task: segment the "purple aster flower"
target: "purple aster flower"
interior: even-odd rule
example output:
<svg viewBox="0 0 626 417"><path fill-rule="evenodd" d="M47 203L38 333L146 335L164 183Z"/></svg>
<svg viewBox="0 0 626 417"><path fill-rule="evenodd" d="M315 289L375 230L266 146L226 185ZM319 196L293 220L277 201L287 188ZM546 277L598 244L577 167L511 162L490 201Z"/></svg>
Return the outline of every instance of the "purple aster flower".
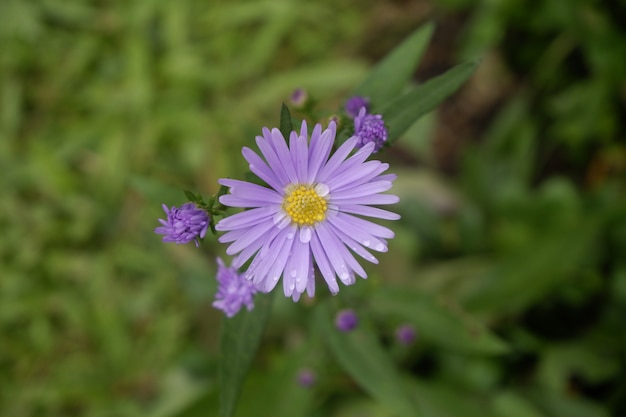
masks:
<svg viewBox="0 0 626 417"><path fill-rule="evenodd" d="M174 242L178 244L185 244L191 241L195 241L196 246L199 247L199 240L205 237L209 224L209 218L207 212L199 208L193 203L189 202L184 204L179 209L173 206L170 210L164 203L162 206L167 216L167 220L159 219L162 226L154 229L155 233L164 235L162 239L165 242Z"/></svg>
<svg viewBox="0 0 626 417"><path fill-rule="evenodd" d="M213 307L221 310L225 313L227 317L232 317L245 305L248 311L252 310L254 306L253 301L253 295L257 292L253 283L247 280L233 267L226 267L221 259L217 257L218 268L217 272L218 290L216 294L216 300L212 303Z"/></svg>
<svg viewBox="0 0 626 417"><path fill-rule="evenodd" d="M381 193L390 189L396 176L391 174L381 175L389 166L379 161L365 161L374 149L374 143L366 145L349 157L359 139L354 136L342 144L331 157L331 151L335 138L336 126L332 121L324 132L319 123L314 127L309 144L306 122L302 122L300 133L291 132L288 146L279 129L263 129L263 136L257 136L256 141L265 160L245 146L242 151L251 171L264 181L269 187L232 179L220 179L219 183L230 188L230 193L219 198L225 206L248 208L249 210L224 218L216 226L217 230L229 232L218 238L221 243L232 242L225 252L235 256L233 266L238 268L252 258L251 263L245 274L261 291L270 292L282 276L284 294L296 301L306 291L311 298L315 293L314 264L318 267L332 294L339 292L338 279L347 286L355 283L355 273L364 278L368 277L353 253L373 263L379 262L369 251L387 252L387 239L395 237L391 230L365 219L360 216L394 220L399 218L398 214L368 206L398 203L398 196Z"/></svg>
<svg viewBox="0 0 626 417"><path fill-rule="evenodd" d="M357 117L361 109L361 108L365 108L366 113L369 109L369 99L364 97L358 96L353 96L347 100L345 106L345 110L349 117L353 119Z"/></svg>
<svg viewBox="0 0 626 417"><path fill-rule="evenodd" d="M340 311L335 318L335 325L337 329L343 332L349 332L353 330L357 326L359 321L358 317L354 311L350 309Z"/></svg>
<svg viewBox="0 0 626 417"><path fill-rule="evenodd" d="M388 133L381 115L368 114L365 108L361 108L358 115L354 120L355 136L359 138L356 146L361 147L369 143L375 143L374 153L380 150L387 139Z"/></svg>
<svg viewBox="0 0 626 417"><path fill-rule="evenodd" d="M298 374L297 377L297 381L299 385L305 388L309 388L313 386L316 382L317 380L316 375L312 370L308 369L301 369Z"/></svg>
<svg viewBox="0 0 626 417"><path fill-rule="evenodd" d="M416 330L412 325L408 324L400 325L396 330L395 334L396 336L396 340L400 343L404 345L412 345L416 338Z"/></svg>

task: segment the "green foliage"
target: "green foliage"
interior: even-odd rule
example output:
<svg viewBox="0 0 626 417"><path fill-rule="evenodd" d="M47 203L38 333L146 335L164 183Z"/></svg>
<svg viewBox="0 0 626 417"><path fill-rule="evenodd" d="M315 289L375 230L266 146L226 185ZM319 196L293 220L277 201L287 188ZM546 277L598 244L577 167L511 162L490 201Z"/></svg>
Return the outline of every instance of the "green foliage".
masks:
<svg viewBox="0 0 626 417"><path fill-rule="evenodd" d="M220 337L220 354L219 364L220 386L220 417L231 417L234 413L243 383L255 356L271 311L272 299L271 295L256 296L255 306L253 312L242 312L233 318L224 318L222 322L222 329Z"/></svg>
<svg viewBox="0 0 626 417"><path fill-rule="evenodd" d="M435 26L422 25L367 77L364 63L352 57L360 37L398 5L386 2L200 1L25 2L0 1L0 222L3 232L0 249L0 416L121 416L188 417L217 415L242 417L277 416L517 416L598 417L626 414L624 371L626 296L626 231L624 119L625 41L621 2L492 2L441 0L437 3L466 17L457 66L425 83L406 89L417 65L427 59ZM216 178L239 175L247 169L239 153L242 145L250 146L263 125L275 126L278 106L296 86L306 88L324 105L337 106L351 91L370 96L390 128L393 146L382 154L399 177L394 186L403 220L390 226L397 234L378 265L366 267L370 279L344 289L331 303L322 284L315 300L296 303L275 296L270 325L265 328L270 298L257 297L253 314L244 312L220 325L220 314L209 307L215 290L213 258L222 251L211 235L200 249L163 244L152 231L161 216L160 204L179 205L186 201L179 188L201 190L186 197L200 204L221 193ZM443 177L433 163L438 144L430 141L440 124L438 112L425 115L473 76L494 63L514 86L502 96L479 137L463 145L456 176ZM335 331L329 307L351 306L361 314L362 326L349 335ZM417 328L417 343L405 347L394 339L394 328L406 322ZM318 383L309 389L296 384L299 370L314 369ZM222 208L214 197L205 202L216 215ZM474 59L485 56L477 72Z"/></svg>
<svg viewBox="0 0 626 417"><path fill-rule="evenodd" d="M434 29L432 24L426 24L416 31L372 69L368 76L358 88L352 94L369 98L372 103L372 112L377 112L403 92L412 76L431 38Z"/></svg>
<svg viewBox="0 0 626 417"><path fill-rule="evenodd" d="M391 143L397 139L412 125L421 117L435 108L446 98L453 94L472 74L476 68L477 64L472 62L460 65L437 77L432 79L395 99L390 101L387 105L382 108L381 112L385 117L385 121L389 126L388 141Z"/></svg>
<svg viewBox="0 0 626 417"><path fill-rule="evenodd" d="M394 365L390 358L378 341L374 332L362 318L360 319L359 328L348 333L342 333L334 327L329 305L318 305L316 321L322 335L333 355L342 366L366 392L386 406L395 411L399 416L416 417L421 415L413 398L401 379L400 374L394 369Z"/></svg>

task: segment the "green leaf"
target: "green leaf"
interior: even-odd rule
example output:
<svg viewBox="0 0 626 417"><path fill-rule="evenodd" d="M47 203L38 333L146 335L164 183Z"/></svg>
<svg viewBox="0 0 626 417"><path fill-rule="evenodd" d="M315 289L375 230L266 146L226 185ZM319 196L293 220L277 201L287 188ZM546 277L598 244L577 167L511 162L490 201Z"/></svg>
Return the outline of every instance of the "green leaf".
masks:
<svg viewBox="0 0 626 417"><path fill-rule="evenodd" d="M195 195L192 191L186 190L184 190L184 193L187 198L190 202L198 203L202 202L202 197L199 195Z"/></svg>
<svg viewBox="0 0 626 417"><path fill-rule="evenodd" d="M396 139L401 135L415 122L422 116L432 110L446 98L453 94L473 73L477 67L478 62L468 62L455 67L443 74L430 80L414 89L408 93L401 96L386 105L381 112L387 125L389 126L388 137L388 141L390 142Z"/></svg>
<svg viewBox="0 0 626 417"><path fill-rule="evenodd" d="M485 404L484 397L469 390L460 384L450 384L431 379L413 380L412 383L420 394L419 402L425 415L432 417L497 417Z"/></svg>
<svg viewBox="0 0 626 417"><path fill-rule="evenodd" d="M544 417L545 415L539 412L533 404L519 394L512 392L501 392L492 398L494 411L496 412L498 416L507 417Z"/></svg>
<svg viewBox="0 0 626 417"><path fill-rule="evenodd" d="M258 348L271 311L272 298L270 294L257 294L255 301L255 308L251 311L242 310L233 318L223 318L220 339L220 345L221 355L219 365L219 375L221 388L220 397L220 417L232 417L247 374L250 368Z"/></svg>
<svg viewBox="0 0 626 417"><path fill-rule="evenodd" d="M547 233L532 243L526 245L500 260L485 278L482 285L477 287L475 291L466 301L468 308L479 312L517 313L561 285L570 285L585 266L595 255L594 249L598 247L597 239L600 222L592 217L587 223L581 220L575 230L569 230L559 233Z"/></svg>
<svg viewBox="0 0 626 417"><path fill-rule="evenodd" d="M415 417L421 414L407 387L403 382L392 361L380 344L371 329L364 322L360 323L358 328L348 333L342 333L334 327L333 321L327 304L320 304L316 312L316 323L335 358L339 363L355 380L361 387L377 400L396 412L399 416L410 417Z"/></svg>
<svg viewBox="0 0 626 417"><path fill-rule="evenodd" d="M282 103L280 119L280 130L286 140L288 140L290 134L293 129L292 124L292 120L290 112L287 106L283 103Z"/></svg>
<svg viewBox="0 0 626 417"><path fill-rule="evenodd" d="M369 98L373 109L379 108L402 92L408 81L414 73L433 33L434 24L428 23L415 31L402 43L391 52L376 66L372 70L364 82L355 90L353 94Z"/></svg>
<svg viewBox="0 0 626 417"><path fill-rule="evenodd" d="M507 351L506 344L490 332L480 323L470 318L463 313L443 305L427 295L414 290L402 287L404 288L379 288L371 300L372 309L380 312L414 324L422 337L449 349L471 353L494 354L502 353Z"/></svg>

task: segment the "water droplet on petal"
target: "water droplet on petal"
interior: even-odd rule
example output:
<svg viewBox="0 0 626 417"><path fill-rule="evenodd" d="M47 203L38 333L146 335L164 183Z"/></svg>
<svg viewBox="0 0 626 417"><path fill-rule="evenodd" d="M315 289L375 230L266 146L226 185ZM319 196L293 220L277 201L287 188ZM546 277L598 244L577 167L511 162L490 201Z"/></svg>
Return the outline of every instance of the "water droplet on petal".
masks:
<svg viewBox="0 0 626 417"><path fill-rule="evenodd" d="M287 234L287 239L291 240L292 238L293 240L294 235L295 234L291 232Z"/></svg>
<svg viewBox="0 0 626 417"><path fill-rule="evenodd" d="M296 269L292 269L290 272L290 276L294 278L295 278L297 274L297 270Z"/></svg>
<svg viewBox="0 0 626 417"><path fill-rule="evenodd" d="M284 211L280 210L273 216L273 222L279 229L283 229L285 227L290 223L290 220L288 216Z"/></svg>
<svg viewBox="0 0 626 417"><path fill-rule="evenodd" d="M385 250L385 245L382 243L378 243L375 248L375 250L380 251L381 251L381 252Z"/></svg>
<svg viewBox="0 0 626 417"><path fill-rule="evenodd" d="M309 227L302 227L300 230L300 235L299 235L301 243L306 243L310 241L311 239L312 233L312 229Z"/></svg>
<svg viewBox="0 0 626 417"><path fill-rule="evenodd" d="M369 247L371 243L369 240L365 240L363 242L362 240L362 244L366 247Z"/></svg>
<svg viewBox="0 0 626 417"><path fill-rule="evenodd" d="M314 187L315 192L319 195L319 196L324 197L330 192L329 188L326 184L320 183Z"/></svg>

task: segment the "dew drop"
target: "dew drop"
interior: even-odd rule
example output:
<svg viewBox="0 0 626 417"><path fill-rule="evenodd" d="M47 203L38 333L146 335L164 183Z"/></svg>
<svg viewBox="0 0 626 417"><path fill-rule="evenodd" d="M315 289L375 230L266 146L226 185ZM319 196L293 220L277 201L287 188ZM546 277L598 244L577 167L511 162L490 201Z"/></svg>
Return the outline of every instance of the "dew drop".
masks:
<svg viewBox="0 0 626 417"><path fill-rule="evenodd" d="M299 238L302 243L306 243L310 241L311 239L312 233L312 229L309 227L302 227L300 230Z"/></svg>
<svg viewBox="0 0 626 417"><path fill-rule="evenodd" d="M328 186L326 184L320 183L316 185L314 189L317 194L322 197L325 197L329 192L330 191Z"/></svg>
<svg viewBox="0 0 626 417"><path fill-rule="evenodd" d="M273 217L273 223L280 229L282 229L287 226L290 222L290 220L288 216L284 211L280 210Z"/></svg>
<svg viewBox="0 0 626 417"><path fill-rule="evenodd" d="M295 278L297 274L297 270L296 269L292 269L290 272L290 276L294 278Z"/></svg>
<svg viewBox="0 0 626 417"><path fill-rule="evenodd" d="M375 248L375 250L379 251L381 252L385 250L385 245L382 243L378 243Z"/></svg>
<svg viewBox="0 0 626 417"><path fill-rule="evenodd" d="M371 243L369 240L365 240L361 243L366 247L369 247Z"/></svg>
<svg viewBox="0 0 626 417"><path fill-rule="evenodd" d="M295 234L291 232L287 234L287 239L291 240L292 238L293 240L294 235Z"/></svg>

